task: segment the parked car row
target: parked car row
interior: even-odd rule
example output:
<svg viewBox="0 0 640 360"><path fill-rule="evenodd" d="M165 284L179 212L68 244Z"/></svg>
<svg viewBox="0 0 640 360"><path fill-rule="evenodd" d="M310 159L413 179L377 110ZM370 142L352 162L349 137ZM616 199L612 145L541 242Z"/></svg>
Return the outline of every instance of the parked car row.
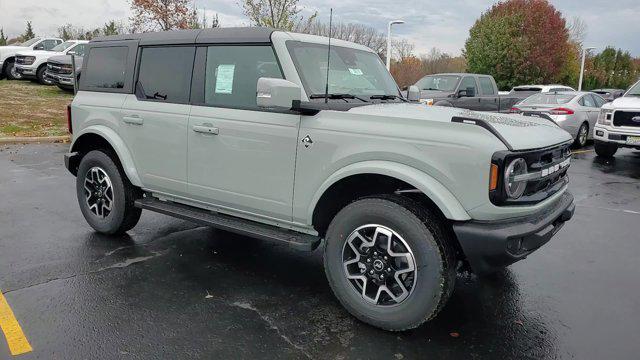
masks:
<svg viewBox="0 0 640 360"><path fill-rule="evenodd" d="M2 72L2 77L12 80L26 79L35 80L44 85L56 85L66 91L73 91L73 77L71 55L76 55L76 70L79 71L82 64L82 59L88 40L65 40L54 38L35 38L16 46L6 46L0 47L0 56Z"/></svg>

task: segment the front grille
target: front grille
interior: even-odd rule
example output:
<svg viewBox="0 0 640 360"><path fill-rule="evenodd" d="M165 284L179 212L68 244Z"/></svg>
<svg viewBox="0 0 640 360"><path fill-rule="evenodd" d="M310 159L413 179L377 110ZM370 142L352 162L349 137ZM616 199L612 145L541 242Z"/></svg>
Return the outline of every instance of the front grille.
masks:
<svg viewBox="0 0 640 360"><path fill-rule="evenodd" d="M16 56L15 61L16 64L24 64L25 62L25 56Z"/></svg>
<svg viewBox="0 0 640 360"><path fill-rule="evenodd" d="M640 127L640 111L621 111L619 110L614 112L613 119L613 126Z"/></svg>
<svg viewBox="0 0 640 360"><path fill-rule="evenodd" d="M52 63L48 63L47 65L47 69L50 74L59 75L71 75L72 73L71 65L58 64Z"/></svg>

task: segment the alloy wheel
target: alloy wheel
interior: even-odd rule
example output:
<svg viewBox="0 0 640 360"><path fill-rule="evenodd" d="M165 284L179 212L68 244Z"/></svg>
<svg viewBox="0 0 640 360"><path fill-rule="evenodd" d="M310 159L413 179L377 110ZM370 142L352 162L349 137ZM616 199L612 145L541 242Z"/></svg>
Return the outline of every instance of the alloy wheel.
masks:
<svg viewBox="0 0 640 360"><path fill-rule="evenodd" d="M15 79L22 79L22 74L18 72L15 66L16 65L13 65L10 70L11 76Z"/></svg>
<svg viewBox="0 0 640 360"><path fill-rule="evenodd" d="M114 199L114 190L110 178L102 168L98 167L92 167L87 172L85 176L84 185L86 202L89 209L94 215L100 218L106 218L112 211Z"/></svg>
<svg viewBox="0 0 640 360"><path fill-rule="evenodd" d="M579 144L582 146L586 145L588 134L588 128L586 125L582 125L579 131Z"/></svg>
<svg viewBox="0 0 640 360"><path fill-rule="evenodd" d="M380 306L395 306L407 299L414 289L417 273L414 255L406 241L396 232L385 226L373 224L369 224L359 227L351 233L344 244L342 257L345 276L351 284L353 289L369 303Z"/></svg>

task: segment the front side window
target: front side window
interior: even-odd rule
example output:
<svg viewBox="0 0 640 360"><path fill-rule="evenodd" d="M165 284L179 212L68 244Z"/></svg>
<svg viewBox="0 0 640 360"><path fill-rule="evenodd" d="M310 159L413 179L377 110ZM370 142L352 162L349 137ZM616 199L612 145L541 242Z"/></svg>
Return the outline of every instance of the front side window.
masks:
<svg viewBox="0 0 640 360"><path fill-rule="evenodd" d="M94 88L115 89L120 89L124 88L125 73L127 63L128 47L120 46L118 47L95 47L90 49L89 56L85 72L83 74L84 82L86 86Z"/></svg>
<svg viewBox="0 0 640 360"><path fill-rule="evenodd" d="M69 50L74 52L76 56L84 56L85 52L85 49L86 45L84 44L79 44Z"/></svg>
<svg viewBox="0 0 640 360"><path fill-rule="evenodd" d="M464 77L460 85L459 90L463 90L474 89L472 90L476 95L477 93L477 87L475 79L472 77Z"/></svg>
<svg viewBox="0 0 640 360"><path fill-rule="evenodd" d="M328 90L329 94L347 94L362 97L377 95L400 95L397 85L376 54L366 51L347 47L331 46ZM327 81L327 57L328 45L288 41L287 46L306 91L309 96L324 94Z"/></svg>
<svg viewBox="0 0 640 360"><path fill-rule="evenodd" d="M48 39L50 40L45 40L38 46L42 46L43 48L43 50L51 50L59 44L59 42L60 41Z"/></svg>
<svg viewBox="0 0 640 360"><path fill-rule="evenodd" d="M421 90L434 91L438 91L453 92L456 88L460 79L460 76L450 75L430 75L424 77L418 81L415 85Z"/></svg>
<svg viewBox="0 0 640 360"><path fill-rule="evenodd" d="M495 95L495 89L492 82L490 78L486 77L480 77L479 80L483 95Z"/></svg>
<svg viewBox="0 0 640 360"><path fill-rule="evenodd" d="M258 109L256 101L257 80L262 77L271 78L283 78L283 76L272 47L268 45L217 45L219 46L208 46L205 73L205 88L204 95L206 104L214 106L250 109Z"/></svg>
<svg viewBox="0 0 640 360"><path fill-rule="evenodd" d="M195 50L194 47L175 46L173 47L153 47L143 48L140 61L138 80L136 84L136 96L142 99L164 101L174 103L188 103L190 94L191 79L192 75Z"/></svg>
<svg viewBox="0 0 640 360"><path fill-rule="evenodd" d="M57 45L51 49L52 50L50 51L61 52L65 50L75 44L75 42L64 42L58 45Z"/></svg>

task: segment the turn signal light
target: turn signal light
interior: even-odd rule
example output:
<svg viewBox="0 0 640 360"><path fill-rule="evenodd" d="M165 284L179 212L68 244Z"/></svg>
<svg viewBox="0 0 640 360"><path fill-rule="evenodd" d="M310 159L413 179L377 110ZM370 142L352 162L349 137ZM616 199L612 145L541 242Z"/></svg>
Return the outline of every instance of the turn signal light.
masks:
<svg viewBox="0 0 640 360"><path fill-rule="evenodd" d="M491 191L496 190L498 182L499 170L497 165L495 164L491 164L490 172L490 176L489 189Z"/></svg>

